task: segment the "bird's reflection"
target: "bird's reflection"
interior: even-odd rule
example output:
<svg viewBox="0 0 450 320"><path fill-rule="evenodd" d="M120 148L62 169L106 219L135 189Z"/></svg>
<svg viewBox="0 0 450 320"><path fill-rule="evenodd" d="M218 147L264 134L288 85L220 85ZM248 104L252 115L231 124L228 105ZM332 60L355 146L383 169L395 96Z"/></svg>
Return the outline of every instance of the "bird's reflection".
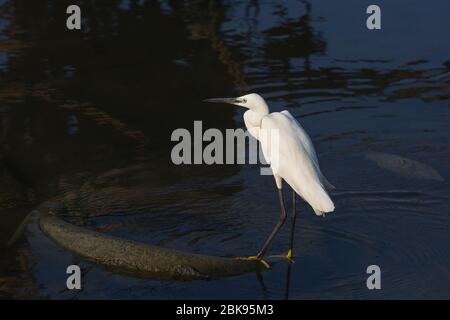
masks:
<svg viewBox="0 0 450 320"><path fill-rule="evenodd" d="M266 285L265 285L262 273L257 271L256 273L257 281L261 289L262 294L262 298L266 300L270 299L269 290L268 290Z"/></svg>
<svg viewBox="0 0 450 320"><path fill-rule="evenodd" d="M271 299L270 292L270 291L264 281L263 273L259 271L255 272L255 273L258 284L261 290L262 298L263 299L267 300ZM289 300L290 287L291 283L292 266L293 262L288 262L287 264L287 268L284 295L283 299L285 300Z"/></svg>
<svg viewBox="0 0 450 320"><path fill-rule="evenodd" d="M287 267L286 280L285 291L284 300L288 300L289 298L289 294L290 286L291 276L292 264L293 263L289 262Z"/></svg>

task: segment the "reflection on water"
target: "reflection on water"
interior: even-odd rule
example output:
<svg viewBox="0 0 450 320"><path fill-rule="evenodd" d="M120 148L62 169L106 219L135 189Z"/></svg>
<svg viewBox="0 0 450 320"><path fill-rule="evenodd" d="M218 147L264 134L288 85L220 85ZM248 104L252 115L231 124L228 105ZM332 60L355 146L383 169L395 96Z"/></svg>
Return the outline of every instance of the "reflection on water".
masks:
<svg viewBox="0 0 450 320"><path fill-rule="evenodd" d="M376 163L381 167L394 173L408 177L420 179L429 179L444 182L444 178L435 170L429 166L425 164L406 158L396 155L387 154L379 153L368 153L367 156L368 158Z"/></svg>
<svg viewBox="0 0 450 320"><path fill-rule="evenodd" d="M309 2L169 1L78 1L84 16L82 32L66 32L64 11L69 2L10 0L0 7L0 178L0 244L5 248L28 213L42 201L61 195L67 220L108 234L193 252L230 256L254 254L277 220L278 210L273 178L260 175L257 166L173 166L170 161L170 132L179 127L192 128L193 120L203 120L203 127L232 128L243 127L242 111L199 103L205 97L234 95L252 90L266 97L273 111L288 109L304 125L315 143L324 172L338 189L332 193L337 213L318 220L306 204L300 205L296 236L296 263L289 267L284 261L273 261L273 268L268 272L215 280L184 283L139 279L115 274L72 256L42 235L33 219L25 233L0 253L0 296L80 298L390 298L450 297L447 245L449 241L449 118L450 76L449 43L444 33L433 33L433 39L427 36L440 20L439 30L448 30L448 19L426 15L427 22L410 27L406 36L402 23L387 15L384 20L390 32L369 35L355 17L366 10L356 3L338 17L338 4ZM83 291L76 293L65 290L65 266L75 263L82 265L85 274ZM376 263L382 268L382 292L366 290L366 267ZM287 228L273 243L273 254L285 252L289 243ZM403 5L386 3L393 15L401 13ZM438 0L435 7L448 10L448 2ZM420 13L425 5L416 3L413 9Z"/></svg>

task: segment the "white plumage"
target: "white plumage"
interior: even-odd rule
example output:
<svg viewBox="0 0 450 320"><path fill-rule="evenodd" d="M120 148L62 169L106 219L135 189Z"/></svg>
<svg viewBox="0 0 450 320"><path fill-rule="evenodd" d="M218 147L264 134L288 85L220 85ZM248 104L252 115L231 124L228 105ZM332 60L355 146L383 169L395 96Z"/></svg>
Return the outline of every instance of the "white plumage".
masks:
<svg viewBox="0 0 450 320"><path fill-rule="evenodd" d="M296 213L295 206L295 193L305 200L313 209L317 216L322 216L326 213L334 211L335 207L324 187L334 188L327 180L321 172L315 150L310 138L296 119L287 111L269 113L269 108L262 97L255 93L235 98L217 98L204 100L208 102L225 103L241 106L249 109L244 114L244 122L250 134L259 140L266 162L270 164L277 185L280 202L280 219L257 255L243 259L261 261L266 267L268 264L262 259L274 237L278 232L286 220L286 216L282 188L282 181L285 180L294 190L292 217L292 223L290 243L290 248L286 256L289 261L292 257Z"/></svg>
<svg viewBox="0 0 450 320"><path fill-rule="evenodd" d="M236 99L241 99L249 106L249 110L244 113L244 120L247 128L252 135L260 141L265 159L272 166L278 189L281 189L281 179L284 179L295 191L300 196L310 205L318 216L334 211L334 205L324 187L334 188L327 180L321 172L315 150L310 138L296 119L287 111L269 113L268 107L262 97L256 94L250 94ZM271 145L272 141L270 138L272 129L278 131L278 149L274 151ZM265 131L265 135L261 135L261 131Z"/></svg>

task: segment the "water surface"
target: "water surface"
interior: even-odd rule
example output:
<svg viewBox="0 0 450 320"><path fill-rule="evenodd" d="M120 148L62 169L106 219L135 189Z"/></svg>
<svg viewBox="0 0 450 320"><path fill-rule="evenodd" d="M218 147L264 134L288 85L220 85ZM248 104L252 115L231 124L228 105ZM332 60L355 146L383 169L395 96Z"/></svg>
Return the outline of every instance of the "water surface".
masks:
<svg viewBox="0 0 450 320"><path fill-rule="evenodd" d="M44 298L169 298L343 299L450 298L450 210L450 117L449 1L377 1L382 8L382 31L370 32L365 27L367 1L279 1L96 1L78 1L84 16L82 32L68 32L64 27L66 2L4 0L0 12L0 138L0 220L0 296ZM170 160L171 132L178 127L192 129L194 120L203 120L203 128L243 128L242 110L200 103L203 98L237 95L256 91L265 97L273 112L288 109L303 125L315 144L323 172L338 189L330 192L337 212L318 219L309 206L299 200L294 263L289 269L287 262L277 259L269 272L205 281L181 282L142 279L121 275L74 257L41 234L32 215L23 235L6 246L26 215L41 202L68 192L77 192L82 200L72 206L66 216L72 222L112 235L191 252L228 256L254 255L277 221L279 208L272 176L259 176L259 165L174 166ZM65 290L66 266L79 263L84 272L82 292ZM378 264L382 271L382 291L369 291L366 287L366 266ZM271 247L270 254L286 253L290 238L286 226ZM291 209L290 191L286 188L287 209ZM118 196L125 205L112 206ZM119 169L130 173L115 176Z"/></svg>

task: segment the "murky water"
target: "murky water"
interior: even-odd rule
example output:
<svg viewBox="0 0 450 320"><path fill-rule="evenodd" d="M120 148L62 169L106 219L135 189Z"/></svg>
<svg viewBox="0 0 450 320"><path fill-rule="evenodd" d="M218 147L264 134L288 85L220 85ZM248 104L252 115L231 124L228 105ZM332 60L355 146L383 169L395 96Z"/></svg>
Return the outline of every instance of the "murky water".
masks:
<svg viewBox="0 0 450 320"><path fill-rule="evenodd" d="M278 299L345 298L450 298L450 183L450 55L448 1L377 1L382 8L382 31L370 32L365 27L367 2L354 0L339 4L335 1L264 1L96 1L79 1L84 16L82 32L68 32L65 28L65 1L3 1L0 11L0 130L2 147L0 157L0 241L0 297L77 298L267 298ZM318 219L309 206L299 200L294 263L290 268L284 260L274 260L272 269L259 275L252 273L230 278L188 282L147 280L120 275L74 257L41 234L32 215L21 237L13 235L29 212L43 201L70 191L79 194L81 200L68 209L67 218L78 224L112 235L192 252L228 256L254 255L277 221L279 207L272 177L259 175L259 165L175 166L170 162L171 132L176 128L193 128L193 120L203 120L204 128L243 128L242 110L200 103L203 98L235 95L252 91L264 95L273 111L288 109L302 123L315 144L323 172L338 189L331 192L337 212ZM66 265L77 263L84 269L83 290L75 293L65 289ZM382 291L369 291L366 287L366 266L378 264L382 271ZM289 245L287 226L271 246L271 254L285 253ZM287 206L290 210L290 192L286 192ZM117 175L118 168L127 174Z"/></svg>

